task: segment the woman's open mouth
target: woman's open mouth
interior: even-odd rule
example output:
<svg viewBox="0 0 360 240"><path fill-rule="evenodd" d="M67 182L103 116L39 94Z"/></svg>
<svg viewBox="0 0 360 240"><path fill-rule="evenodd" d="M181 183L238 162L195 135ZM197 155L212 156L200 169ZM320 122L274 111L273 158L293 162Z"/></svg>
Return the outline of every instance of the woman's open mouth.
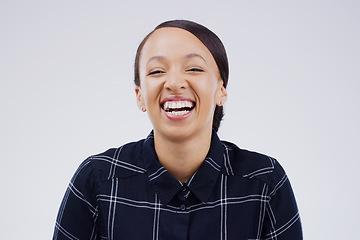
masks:
<svg viewBox="0 0 360 240"><path fill-rule="evenodd" d="M181 118L186 117L188 113L189 113L193 110L195 106L195 102L194 102L187 100L182 100L180 101L168 101L164 102L161 106L167 116L171 118L176 118L180 117Z"/></svg>

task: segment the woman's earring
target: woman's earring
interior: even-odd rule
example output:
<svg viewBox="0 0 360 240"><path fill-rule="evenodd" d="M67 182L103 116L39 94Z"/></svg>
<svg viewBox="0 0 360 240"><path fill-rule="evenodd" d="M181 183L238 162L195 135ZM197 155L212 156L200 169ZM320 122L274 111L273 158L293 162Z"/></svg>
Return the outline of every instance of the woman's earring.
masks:
<svg viewBox="0 0 360 240"><path fill-rule="evenodd" d="M145 112L146 110L146 108L140 105L139 104L139 109L140 107L141 111Z"/></svg>

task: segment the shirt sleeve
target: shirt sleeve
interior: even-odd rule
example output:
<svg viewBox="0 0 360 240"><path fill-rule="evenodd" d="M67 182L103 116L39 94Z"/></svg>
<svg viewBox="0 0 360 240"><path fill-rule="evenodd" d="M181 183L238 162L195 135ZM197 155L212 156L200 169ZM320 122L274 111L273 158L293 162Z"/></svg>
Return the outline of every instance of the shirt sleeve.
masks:
<svg viewBox="0 0 360 240"><path fill-rule="evenodd" d="M59 210L54 231L53 240L72 239L96 239L96 222L98 215L98 210L96 205L95 188L95 182L90 160L85 160L78 168L69 184Z"/></svg>
<svg viewBox="0 0 360 240"><path fill-rule="evenodd" d="M299 240L303 239L302 230L299 213L294 195L288 177L279 163L275 161L274 177L273 182L269 189L269 195L270 199L267 203L265 216L263 226L261 239L270 240Z"/></svg>

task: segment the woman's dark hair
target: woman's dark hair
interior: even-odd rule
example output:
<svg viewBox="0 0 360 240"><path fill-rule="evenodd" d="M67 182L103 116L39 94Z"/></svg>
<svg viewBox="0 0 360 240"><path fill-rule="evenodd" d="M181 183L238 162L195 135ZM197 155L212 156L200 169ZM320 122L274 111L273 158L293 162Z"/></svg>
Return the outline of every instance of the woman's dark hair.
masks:
<svg viewBox="0 0 360 240"><path fill-rule="evenodd" d="M187 31L191 33L195 36L205 45L212 55L217 65L221 79L223 80L223 86L226 88L228 82L229 70L227 55L224 47L221 41L216 34L207 28L197 23L191 21L185 20L170 20L172 21L167 21L160 24L151 32L145 37L138 47L135 59L134 72L134 81L136 86L140 86L139 63L141 52L147 40L155 30L162 28L169 27L179 28ZM223 108L222 106L216 106L213 119L213 127L217 132L220 125L220 123L224 115Z"/></svg>

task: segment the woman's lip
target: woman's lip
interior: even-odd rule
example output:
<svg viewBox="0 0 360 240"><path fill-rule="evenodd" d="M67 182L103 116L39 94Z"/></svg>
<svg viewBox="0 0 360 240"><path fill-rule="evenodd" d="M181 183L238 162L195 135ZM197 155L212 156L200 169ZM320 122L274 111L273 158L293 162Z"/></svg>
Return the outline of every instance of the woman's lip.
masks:
<svg viewBox="0 0 360 240"><path fill-rule="evenodd" d="M193 113L194 109L194 107L192 110L185 114L181 115L175 115L165 111L163 108L165 102L172 101L188 101L196 103L194 101L188 97L187 97L183 95L169 95L161 101L160 105L162 110L167 118L171 120L183 120L187 118Z"/></svg>
<svg viewBox="0 0 360 240"><path fill-rule="evenodd" d="M167 112L163 109L161 109L162 111L168 119L177 121L186 119L187 118L193 113L194 109L193 109L187 113L183 115L174 115L168 112Z"/></svg>
<svg viewBox="0 0 360 240"><path fill-rule="evenodd" d="M160 105L163 105L165 102L170 101L189 101L194 102L193 100L185 96L181 95L170 95L168 96L164 99L161 101Z"/></svg>

